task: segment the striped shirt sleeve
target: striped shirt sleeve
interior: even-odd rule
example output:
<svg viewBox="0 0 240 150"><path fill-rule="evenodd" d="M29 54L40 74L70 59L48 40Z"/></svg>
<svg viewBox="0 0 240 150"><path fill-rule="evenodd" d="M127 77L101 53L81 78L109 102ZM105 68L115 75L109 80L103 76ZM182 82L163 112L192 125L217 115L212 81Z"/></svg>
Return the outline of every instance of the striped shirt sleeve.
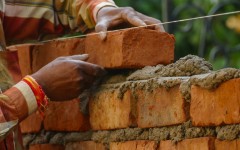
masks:
<svg viewBox="0 0 240 150"><path fill-rule="evenodd" d="M21 121L31 114L37 110L37 106L36 99L30 87L25 83L21 81L11 88L3 93L4 94L0 94L0 104L1 108L0 108L2 111L6 120L8 121L15 120L19 120L19 122ZM1 116L0 119L1 121Z"/></svg>
<svg viewBox="0 0 240 150"><path fill-rule="evenodd" d="M45 36L51 34L61 34L66 33L72 31L80 31L85 32L86 30L94 28L96 21L98 11L103 7L109 6L116 7L114 1L110 0L31 0L33 1L25 0L5 0L4 7L2 11L4 16L3 19L3 26L5 34L6 41L16 43L25 41L41 39Z"/></svg>

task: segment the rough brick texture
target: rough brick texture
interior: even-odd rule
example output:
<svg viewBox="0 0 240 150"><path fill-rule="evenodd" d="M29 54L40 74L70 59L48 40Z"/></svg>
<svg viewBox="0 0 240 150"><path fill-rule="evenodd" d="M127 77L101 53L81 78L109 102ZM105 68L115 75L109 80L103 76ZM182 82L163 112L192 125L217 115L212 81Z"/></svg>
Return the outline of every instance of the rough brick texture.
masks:
<svg viewBox="0 0 240 150"><path fill-rule="evenodd" d="M110 150L156 150L157 146L158 146L156 142L154 141L128 141L126 142L116 142L110 143Z"/></svg>
<svg viewBox="0 0 240 150"><path fill-rule="evenodd" d="M92 141L86 141L84 142L80 142L68 143L65 148L65 150L105 150L105 146L104 145L100 143L96 143Z"/></svg>
<svg viewBox="0 0 240 150"><path fill-rule="evenodd" d="M214 138L206 137L202 138L188 139L186 139L184 140L176 144L175 144L171 141L161 141L160 143L159 150L214 150Z"/></svg>
<svg viewBox="0 0 240 150"><path fill-rule="evenodd" d="M168 90L164 87L160 87L156 88L151 91L145 90L138 90L133 94L130 90L126 92L124 97L122 100L118 98L118 90L113 91L111 90L103 90L98 93L90 102L90 121L91 125L94 130L101 130L110 129L125 128L133 126L137 126L141 128L146 128L164 126L179 124L184 123L188 119L187 115L185 111L186 104L180 92L179 85L174 87L173 87Z"/></svg>
<svg viewBox="0 0 240 150"><path fill-rule="evenodd" d="M51 102L45 112L44 124L44 128L45 130L56 131L84 131L89 129L90 127L89 122L89 118L88 116L84 116L82 112L80 110L80 105L79 100L75 99L76 100L61 102Z"/></svg>
<svg viewBox="0 0 240 150"><path fill-rule="evenodd" d="M154 89L151 92L144 90L138 92L138 120L137 118L138 127L143 128L172 125L176 124L180 124L186 121L187 120L187 116L185 113L185 101L182 96L179 90L179 86L174 86L176 87L170 88L168 91L167 89L162 87Z"/></svg>
<svg viewBox="0 0 240 150"><path fill-rule="evenodd" d="M32 74L32 69L31 64L32 64L31 60L32 62L31 57L31 50L32 46L30 45L21 45L23 46L19 46L15 47L19 50L18 51L19 64L22 76L26 76L27 75Z"/></svg>
<svg viewBox="0 0 240 150"><path fill-rule="evenodd" d="M60 145L46 144L41 144L37 145L31 145L29 148L29 150L64 150L64 146Z"/></svg>
<svg viewBox="0 0 240 150"><path fill-rule="evenodd" d="M175 40L173 36L166 33L160 33L156 31L147 29L131 29L117 32L108 33L107 39L105 41L101 41L97 35L91 36L87 36L86 41L86 49L85 53L91 54L89 61L93 63L98 64L107 68L140 68L145 66L149 66L159 64L167 64L171 63L174 59L174 46Z"/></svg>
<svg viewBox="0 0 240 150"><path fill-rule="evenodd" d="M158 150L177 150L177 144L174 143L170 140L166 140L168 141L162 141L161 140L160 145Z"/></svg>
<svg viewBox="0 0 240 150"><path fill-rule="evenodd" d="M240 140L226 141L215 140L215 150L239 150L240 148Z"/></svg>
<svg viewBox="0 0 240 150"><path fill-rule="evenodd" d="M174 59L174 46L175 40L173 36L167 33L160 33L156 31L147 29L131 29L117 32L109 33L107 37L107 40L103 41L96 35L92 36L93 35L89 36L85 39L76 38L65 40L59 40L43 43L45 44L34 45L30 45L18 46L17 48L19 51L20 61L20 65L23 75L31 74L31 73L35 72L48 63L60 56L66 56L70 55L87 53L90 55L89 62L91 62L102 66L106 68L141 68L145 66L151 65L162 64L167 64L171 63Z"/></svg>
<svg viewBox="0 0 240 150"><path fill-rule="evenodd" d="M131 95L130 91L126 92L122 100L118 98L117 99L118 94L117 91L113 92L111 90L107 90L105 91L101 91L98 95L98 96L90 100L89 108L90 112L90 123L93 130L118 129L116 128L127 128L135 123L131 116L133 116L131 112L131 105L133 105L133 102L131 102Z"/></svg>
<svg viewBox="0 0 240 150"><path fill-rule="evenodd" d="M34 113L20 123L21 132L24 133L36 133L40 132L40 131L42 127L42 122L43 120L39 113Z"/></svg>
<svg viewBox="0 0 240 150"><path fill-rule="evenodd" d="M82 54L84 53L85 45L85 39L83 39L77 38L79 39L74 39L54 41L46 43L42 45L37 45L33 47L31 52L32 56L32 71L35 72L45 65L53 60L58 57L62 56L66 56L78 54Z"/></svg>
<svg viewBox="0 0 240 150"><path fill-rule="evenodd" d="M196 86L192 86L191 91L191 100L190 113L192 120L193 125L198 126L217 126L223 124L231 124L240 123L240 105L238 105L240 102L240 97L239 93L240 89L240 79L233 79L228 81L221 84L217 89L211 90L204 89Z"/></svg>
<svg viewBox="0 0 240 150"><path fill-rule="evenodd" d="M177 150L214 150L214 138L206 137L202 138L188 139L182 141L177 144Z"/></svg>

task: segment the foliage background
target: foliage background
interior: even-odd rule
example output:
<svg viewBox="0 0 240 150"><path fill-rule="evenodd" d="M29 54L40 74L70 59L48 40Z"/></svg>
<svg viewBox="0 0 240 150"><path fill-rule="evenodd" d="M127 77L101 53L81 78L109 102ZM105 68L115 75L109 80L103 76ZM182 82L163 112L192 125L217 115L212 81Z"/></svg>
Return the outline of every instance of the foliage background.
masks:
<svg viewBox="0 0 240 150"><path fill-rule="evenodd" d="M227 15L213 18L211 25L209 25L205 37L204 34L204 28L208 24L202 19L191 22L185 23L187 22L181 23L171 24L168 32L174 34L176 39L175 60L188 54L201 55L199 51L199 47L201 42L201 36L203 37L205 42L203 57L212 63L215 69L221 69L219 68L229 67L240 68L240 34L233 30L228 28L226 25L227 20L233 15ZM171 0L168 13L169 17L168 20L176 20L197 17L205 15L210 14L214 11L217 13L221 13L239 10L239 6L229 3L232 0L203 0L199 1L187 0ZM163 21L167 21L163 16L163 11L166 9L163 7L165 2L170 2L170 0L114 0L118 6L131 6L136 10L150 16L154 17Z"/></svg>

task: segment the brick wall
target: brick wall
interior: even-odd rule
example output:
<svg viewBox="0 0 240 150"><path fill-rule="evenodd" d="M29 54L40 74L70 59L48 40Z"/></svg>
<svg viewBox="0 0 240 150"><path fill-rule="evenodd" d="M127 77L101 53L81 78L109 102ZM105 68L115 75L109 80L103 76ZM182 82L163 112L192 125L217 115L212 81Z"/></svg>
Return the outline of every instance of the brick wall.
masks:
<svg viewBox="0 0 240 150"><path fill-rule="evenodd" d="M88 111L83 111L83 100L76 99L64 102L50 102L48 109L45 112L45 117L41 118L38 113L32 115L21 123L21 129L24 135L24 145L31 150L76 150L104 150L106 149L115 150L221 150L228 149L235 150L239 149L240 97L240 70L230 68L217 71L212 71L212 65L203 59L196 56L189 55L173 63L174 47L174 40L173 36L166 33L159 33L145 29L135 29L108 34L107 41L101 41L95 36L88 37L85 39L75 39L50 42L43 45L31 45L19 47L19 57L26 62L20 62L23 75L34 72L58 56L64 56L76 54L89 53L90 57L89 61L103 66L109 70L109 75L103 79L102 84L92 90L89 99Z"/></svg>

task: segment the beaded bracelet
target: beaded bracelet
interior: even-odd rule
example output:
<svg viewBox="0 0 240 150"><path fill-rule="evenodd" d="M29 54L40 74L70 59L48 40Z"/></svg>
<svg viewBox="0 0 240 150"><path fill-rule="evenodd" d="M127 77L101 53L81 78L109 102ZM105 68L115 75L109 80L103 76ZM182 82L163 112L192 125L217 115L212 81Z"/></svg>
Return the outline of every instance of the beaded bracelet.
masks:
<svg viewBox="0 0 240 150"><path fill-rule="evenodd" d="M40 114L43 118L44 115L44 112L46 108L46 107L48 104L49 99L46 95L42 89L42 87L37 83L35 79L30 76L27 76L23 78L22 81L23 81L30 87L34 94L37 102L38 108L38 110Z"/></svg>

